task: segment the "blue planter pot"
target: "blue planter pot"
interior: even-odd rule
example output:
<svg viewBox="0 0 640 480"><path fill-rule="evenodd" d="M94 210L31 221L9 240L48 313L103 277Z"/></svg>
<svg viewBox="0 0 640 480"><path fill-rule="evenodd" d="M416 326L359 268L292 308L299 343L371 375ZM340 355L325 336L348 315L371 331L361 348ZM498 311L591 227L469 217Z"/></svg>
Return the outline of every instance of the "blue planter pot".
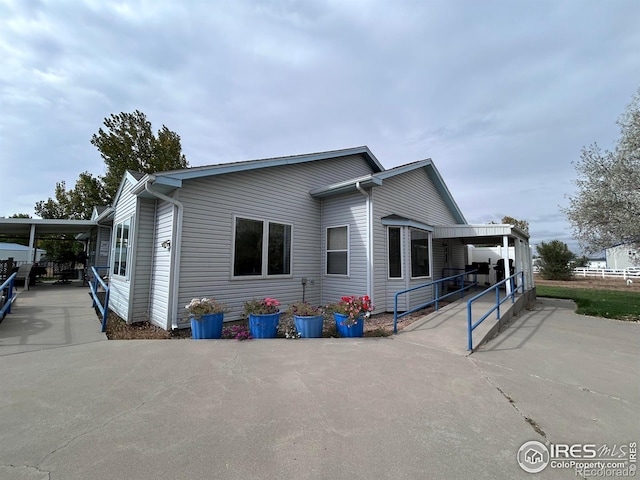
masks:
<svg viewBox="0 0 640 480"><path fill-rule="evenodd" d="M224 313L220 313L216 314L206 314L201 316L200 321L192 317L191 319L192 339L217 339L221 338L223 326L223 321Z"/></svg>
<svg viewBox="0 0 640 480"><path fill-rule="evenodd" d="M340 313L334 313L334 317L336 322L336 326L338 334L342 337L363 337L364 319L362 316L358 317L357 322L350 326L344 324L349 315L338 314Z"/></svg>
<svg viewBox="0 0 640 480"><path fill-rule="evenodd" d="M302 316L294 315L294 320L296 328L302 339L303 338L318 338L322 337L323 329L323 316Z"/></svg>
<svg viewBox="0 0 640 480"><path fill-rule="evenodd" d="M259 315L249 314L249 326L251 334L254 338L275 338L277 333L277 329L279 322L281 311L274 314L265 314Z"/></svg>

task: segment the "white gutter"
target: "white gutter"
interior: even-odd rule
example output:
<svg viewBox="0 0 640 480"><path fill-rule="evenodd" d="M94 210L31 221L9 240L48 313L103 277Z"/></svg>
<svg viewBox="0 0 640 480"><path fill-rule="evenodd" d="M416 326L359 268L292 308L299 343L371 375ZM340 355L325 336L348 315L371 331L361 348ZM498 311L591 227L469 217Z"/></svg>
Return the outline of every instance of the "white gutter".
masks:
<svg viewBox="0 0 640 480"><path fill-rule="evenodd" d="M354 185L358 191L366 197L367 227L367 240L366 247L367 269L367 294L370 298L372 304L376 304L374 302L372 287L373 260L372 255L373 250L372 243L373 236L371 231L373 223L372 218L372 213L371 196L361 186L359 181Z"/></svg>
<svg viewBox="0 0 640 480"><path fill-rule="evenodd" d="M150 175L143 188L150 194L158 198L174 205L177 209L177 217L172 227L171 262L173 269L172 275L169 280L169 289L171 293L169 297L169 310L171 317L171 323L172 329L178 329L178 314L177 307L180 266L181 238L183 219L183 213L184 207L182 203L166 195L151 189L150 185L155 179L155 175Z"/></svg>

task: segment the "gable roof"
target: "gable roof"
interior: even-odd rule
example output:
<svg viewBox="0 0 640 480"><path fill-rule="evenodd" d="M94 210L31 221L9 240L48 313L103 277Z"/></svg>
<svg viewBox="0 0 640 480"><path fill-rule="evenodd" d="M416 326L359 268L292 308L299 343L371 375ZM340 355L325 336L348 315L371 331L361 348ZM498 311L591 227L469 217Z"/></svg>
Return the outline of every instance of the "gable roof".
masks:
<svg viewBox="0 0 640 480"><path fill-rule="evenodd" d="M431 159L426 159L403 165L362 177L352 179L312 190L310 194L315 197L320 198L343 194L349 192L356 191L358 186L362 187L366 187L382 185L385 180L420 168L424 169L434 185L439 194L458 223L463 224L467 223L465 218Z"/></svg>
<svg viewBox="0 0 640 480"><path fill-rule="evenodd" d="M112 205L116 204L121 194L125 184L128 182L132 184L132 185L136 185L140 180L146 176L146 174L139 172L131 170L127 170L123 176L117 191L112 201ZM104 213L103 211L99 213Z"/></svg>
<svg viewBox="0 0 640 480"><path fill-rule="evenodd" d="M298 155L262 159L227 163L210 165L156 173L154 176L158 179L162 177L168 177L178 180L184 180L209 176L246 171L277 166L297 164L326 159L344 157L354 155L362 155L368 163L374 172L382 172L384 168L366 145L352 148Z"/></svg>

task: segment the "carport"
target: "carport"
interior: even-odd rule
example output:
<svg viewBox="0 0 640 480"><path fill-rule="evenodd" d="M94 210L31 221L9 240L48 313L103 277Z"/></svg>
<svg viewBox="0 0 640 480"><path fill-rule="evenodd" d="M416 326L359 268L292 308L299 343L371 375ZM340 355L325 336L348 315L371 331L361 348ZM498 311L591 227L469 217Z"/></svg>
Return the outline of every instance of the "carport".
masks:
<svg viewBox="0 0 640 480"><path fill-rule="evenodd" d="M433 239L457 239L468 245L502 246L502 257L505 266L509 266L509 247L514 247L515 257L514 262L515 272L524 271L524 291L530 290L534 286L531 250L529 244L529 235L516 226L508 224L484 224L480 225L451 225L435 226L433 234ZM511 294L511 284L506 284L507 293ZM520 286L521 280L518 276L516 286Z"/></svg>
<svg viewBox="0 0 640 480"><path fill-rule="evenodd" d="M65 234L76 235L82 234L87 232L92 228L97 226L97 222L93 220L42 219L20 218L0 218L0 239L8 237L20 237L30 240L28 245L30 249L29 262L33 263L35 261L36 247L36 239L43 235L61 235Z"/></svg>

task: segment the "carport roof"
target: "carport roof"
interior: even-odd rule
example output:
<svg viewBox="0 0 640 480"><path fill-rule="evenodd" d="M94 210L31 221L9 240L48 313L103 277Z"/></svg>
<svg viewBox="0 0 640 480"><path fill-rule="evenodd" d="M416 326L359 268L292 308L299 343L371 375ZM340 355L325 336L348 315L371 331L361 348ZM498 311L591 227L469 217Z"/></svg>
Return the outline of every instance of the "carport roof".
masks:
<svg viewBox="0 0 640 480"><path fill-rule="evenodd" d="M29 237L31 233L32 225L35 229L35 235L54 234L78 234L86 232L92 227L97 225L97 221L87 220L44 219L18 218L0 218L0 235L22 236Z"/></svg>
<svg viewBox="0 0 640 480"><path fill-rule="evenodd" d="M469 244L490 244L501 245L505 236L512 238L518 238L528 243L529 235L516 226L508 224L483 224L479 225L439 225L434 227L434 239L458 238Z"/></svg>

